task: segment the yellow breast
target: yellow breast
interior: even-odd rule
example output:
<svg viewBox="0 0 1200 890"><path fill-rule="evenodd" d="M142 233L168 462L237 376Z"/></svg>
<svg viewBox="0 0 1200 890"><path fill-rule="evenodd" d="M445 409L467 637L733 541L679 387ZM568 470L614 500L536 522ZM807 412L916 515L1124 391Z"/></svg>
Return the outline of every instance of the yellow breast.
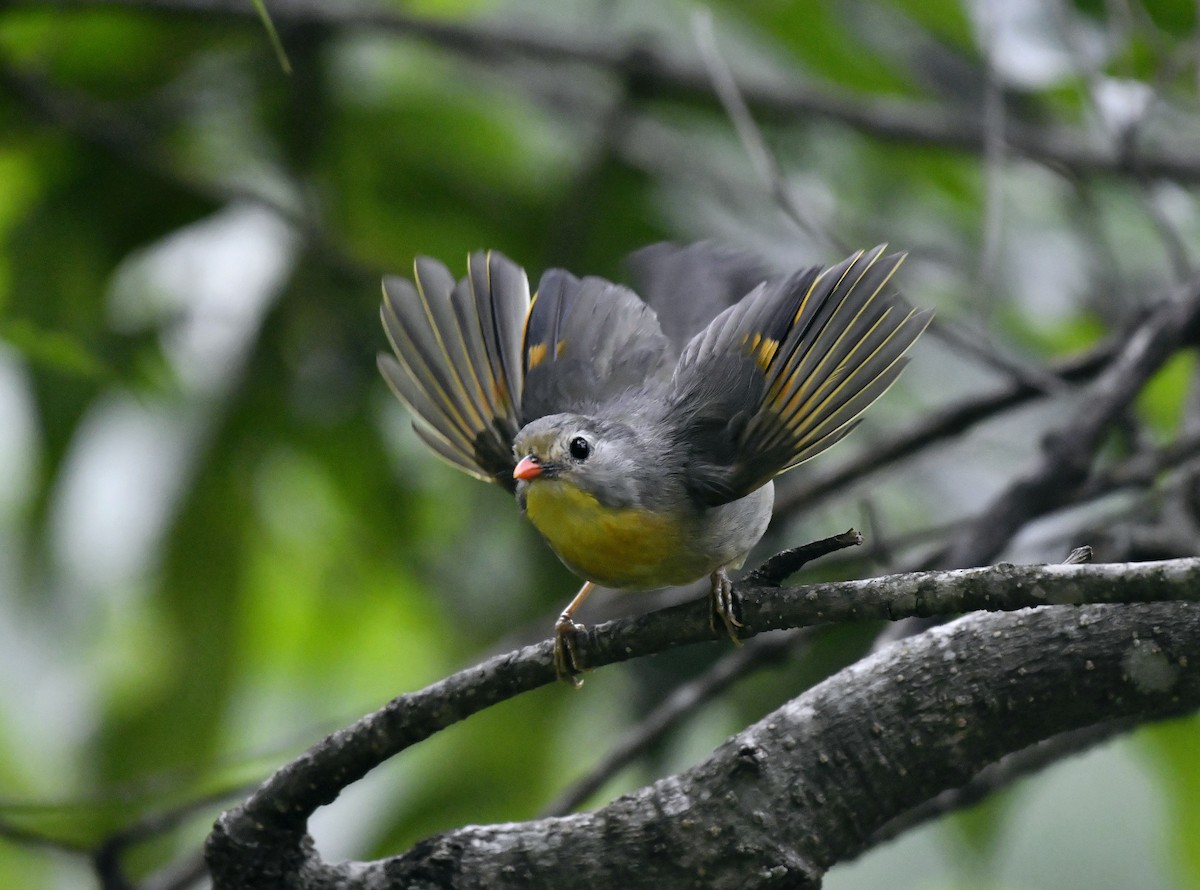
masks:
<svg viewBox="0 0 1200 890"><path fill-rule="evenodd" d="M526 514L562 561L575 573L602 586L617 588L648 588L688 583L710 572L711 568L691 550L685 519L634 507L606 507L590 494L573 485L556 480L540 479L530 485L526 493Z"/></svg>

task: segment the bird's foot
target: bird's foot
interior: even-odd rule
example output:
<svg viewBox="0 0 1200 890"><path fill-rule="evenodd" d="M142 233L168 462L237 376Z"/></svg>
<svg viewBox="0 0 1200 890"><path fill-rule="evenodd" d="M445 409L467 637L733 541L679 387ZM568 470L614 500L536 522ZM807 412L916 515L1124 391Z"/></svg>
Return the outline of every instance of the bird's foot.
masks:
<svg viewBox="0 0 1200 890"><path fill-rule="evenodd" d="M573 621L569 613L564 612L556 622L554 630L554 662L557 675L559 680L577 688L584 684L579 675L581 671L577 635L584 632L585 626Z"/></svg>
<svg viewBox="0 0 1200 890"><path fill-rule="evenodd" d="M723 566L711 574L710 609L710 628L718 635L722 627L736 645L741 645L737 630L743 626L738 616L739 606L738 598L734 591L733 586Z"/></svg>

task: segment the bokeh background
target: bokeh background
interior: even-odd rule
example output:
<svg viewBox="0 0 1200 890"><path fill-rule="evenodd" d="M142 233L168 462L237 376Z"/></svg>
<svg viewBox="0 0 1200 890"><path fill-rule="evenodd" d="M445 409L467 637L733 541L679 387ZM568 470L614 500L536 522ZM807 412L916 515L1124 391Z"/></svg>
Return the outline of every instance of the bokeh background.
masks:
<svg viewBox="0 0 1200 890"><path fill-rule="evenodd" d="M925 336L907 373L849 440L784 482L781 497L885 443L922 417L1028 374L1048 392L779 516L759 555L859 526L871 545L818 566L806 577L860 577L919 565L1027 463L1078 392L1042 369L1097 345L1192 272L1200 243L1200 38L1195 0L731 0L724 2L453 0L359 4L266 0L290 73L250 0L14 0L0 5L0 887L95 886L105 848L140 887L202 886L197 853L213 817L246 787L335 727L486 655L542 638L576 585L502 493L453 472L424 451L377 374L379 275L407 272L416 253L439 257L461 274L469 250L497 247L536 275L551 265L621 279L623 255L652 241L711 239L756 252L781 269L828 262L883 241L910 252L899 282L914 303L936 307L945 331ZM1024 780L973 810L920 829L830 873L828 888L1200 888L1200 731L1188 720L1141 730ZM580 692L551 687L492 709L406 753L320 813L312 832L326 857L379 857L458 824L533 818L673 691L729 652L716 643L596 672ZM1077 543L1118 544L1148 527L1182 529L1165 556L1197 547L1171 509L1195 471L1194 357L1182 354L1156 376L1105 453L1111 462L1183 443L1172 466L1026 527L1003 558L1055 562ZM866 651L878 627L831 628L696 710L590 798L591 805L700 760L727 736ZM758 126L741 135L711 86L723 63L733 70ZM691 593L593 597L584 621L645 608Z"/></svg>

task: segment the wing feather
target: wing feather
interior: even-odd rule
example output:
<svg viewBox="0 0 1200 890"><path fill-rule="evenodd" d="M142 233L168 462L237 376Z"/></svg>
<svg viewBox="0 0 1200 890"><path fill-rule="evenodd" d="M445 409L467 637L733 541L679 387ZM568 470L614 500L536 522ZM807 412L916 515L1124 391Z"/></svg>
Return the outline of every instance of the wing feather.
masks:
<svg viewBox="0 0 1200 890"><path fill-rule="evenodd" d="M470 425L451 395L453 389L443 368L438 363L436 346L431 344L423 313L419 309L419 298L413 285L409 282L396 278L386 278L384 282L384 301L380 311L383 325L397 362L406 372L406 378L419 388L425 402L432 407L431 414L445 420L447 436L453 430L456 435L450 437L469 441ZM398 381L391 381L397 386L405 385Z"/></svg>
<svg viewBox="0 0 1200 890"><path fill-rule="evenodd" d="M561 269L551 269L542 276L526 322L522 357L525 382L523 393L523 419L526 423L543 416L565 412L587 413L622 393L666 376L669 365L669 344L659 327L655 314L633 291L596 277L578 278Z"/></svg>
<svg viewBox="0 0 1200 890"><path fill-rule="evenodd" d="M807 269L759 287L738 304L719 315L685 347L673 378L669 412L676 444L690 455L687 478L694 495L707 504L719 504L739 498L841 440L856 426L858 416L893 384L906 362L905 353L929 323L932 313L914 310L901 296L886 290L904 255L883 256L883 246L853 255L829 270Z"/></svg>
<svg viewBox="0 0 1200 890"><path fill-rule="evenodd" d="M395 277L385 278L381 318L394 354L379 356L379 369L394 392L413 412L418 435L436 453L457 468L480 478L514 488L512 441L522 425L520 418L520 335L530 300L525 272L498 252L472 254L468 261L468 277L456 283L447 269L435 260L419 257L414 264L414 283Z"/></svg>

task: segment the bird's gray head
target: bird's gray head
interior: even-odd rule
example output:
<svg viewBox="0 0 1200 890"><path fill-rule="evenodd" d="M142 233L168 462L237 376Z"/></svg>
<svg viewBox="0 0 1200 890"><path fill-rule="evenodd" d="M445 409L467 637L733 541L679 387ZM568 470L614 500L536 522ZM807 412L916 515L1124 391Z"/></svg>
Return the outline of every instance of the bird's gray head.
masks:
<svg viewBox="0 0 1200 890"><path fill-rule="evenodd" d="M533 421L520 431L514 441L514 456L518 462L513 474L518 480L518 498L531 485L541 480L571 483L608 506L635 506L643 501L642 481L648 458L642 454L642 444L632 427L620 422L572 414L555 414ZM651 456L648 462L652 467L655 463Z"/></svg>

